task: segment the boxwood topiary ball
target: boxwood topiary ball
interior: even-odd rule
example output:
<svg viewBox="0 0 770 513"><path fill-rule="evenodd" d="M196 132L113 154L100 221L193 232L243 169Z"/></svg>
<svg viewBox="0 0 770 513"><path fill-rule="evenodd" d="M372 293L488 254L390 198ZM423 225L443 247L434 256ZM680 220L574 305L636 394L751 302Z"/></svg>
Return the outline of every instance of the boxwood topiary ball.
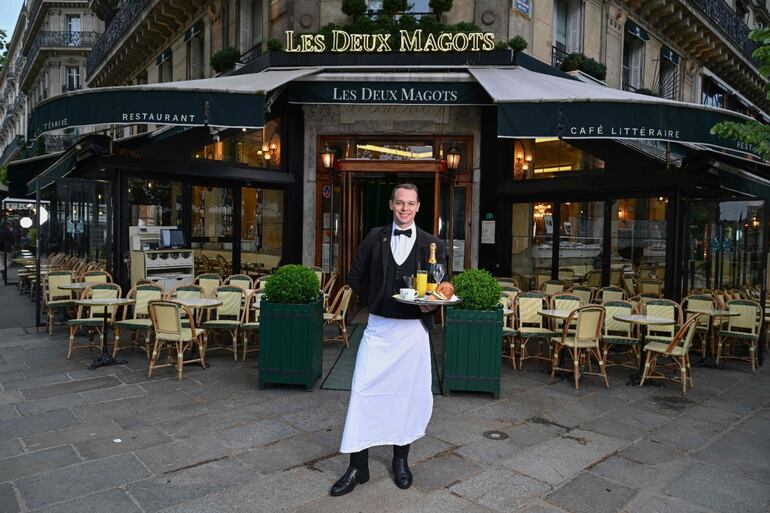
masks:
<svg viewBox="0 0 770 513"><path fill-rule="evenodd" d="M501 289L499 284L493 276L486 270L470 269L454 276L451 281L455 289L455 293L462 301L457 307L469 310L493 310L497 309L501 293Z"/></svg>
<svg viewBox="0 0 770 513"><path fill-rule="evenodd" d="M315 271L300 265L286 265L280 267L269 277L265 286L265 297L270 303L308 304L320 298L320 283Z"/></svg>

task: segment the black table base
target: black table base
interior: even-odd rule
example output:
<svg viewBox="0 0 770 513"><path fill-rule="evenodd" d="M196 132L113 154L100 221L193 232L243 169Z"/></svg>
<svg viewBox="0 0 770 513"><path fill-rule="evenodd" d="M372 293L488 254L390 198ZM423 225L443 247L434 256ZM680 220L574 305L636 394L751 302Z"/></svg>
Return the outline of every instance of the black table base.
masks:
<svg viewBox="0 0 770 513"><path fill-rule="evenodd" d="M127 360L117 360L112 357L106 352L102 352L89 366L89 370L93 370L99 367L115 365L122 364L127 364Z"/></svg>

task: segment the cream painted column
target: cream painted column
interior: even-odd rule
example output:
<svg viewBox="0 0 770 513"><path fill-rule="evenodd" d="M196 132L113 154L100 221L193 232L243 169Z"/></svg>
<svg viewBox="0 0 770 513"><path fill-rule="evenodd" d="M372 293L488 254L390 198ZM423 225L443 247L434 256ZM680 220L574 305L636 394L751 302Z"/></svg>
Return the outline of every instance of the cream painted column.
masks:
<svg viewBox="0 0 770 513"><path fill-rule="evenodd" d="M655 79L659 78L660 68L660 55L662 43L654 38L651 37L645 44L644 78L642 84L643 88L647 88L659 94L658 85Z"/></svg>
<svg viewBox="0 0 770 513"><path fill-rule="evenodd" d="M553 40L553 18L554 14L553 10L554 2L552 1L541 0L532 2L533 23L534 41L532 41L531 54L542 61L547 63L551 63Z"/></svg>
<svg viewBox="0 0 770 513"><path fill-rule="evenodd" d="M610 4L607 15L607 24L606 45L605 54L607 70L606 82L608 86L620 89L622 85L622 63L623 41L623 32L626 19L626 13L615 5Z"/></svg>

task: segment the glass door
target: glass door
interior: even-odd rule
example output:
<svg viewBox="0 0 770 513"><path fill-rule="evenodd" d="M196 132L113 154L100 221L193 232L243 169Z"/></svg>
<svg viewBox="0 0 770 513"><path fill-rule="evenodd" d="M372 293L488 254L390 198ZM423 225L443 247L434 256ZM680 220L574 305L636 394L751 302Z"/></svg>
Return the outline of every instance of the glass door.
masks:
<svg viewBox="0 0 770 513"><path fill-rule="evenodd" d="M240 255L241 271L253 275L266 274L279 265L283 250L284 208L284 194L283 190L242 187L241 192L240 228Z"/></svg>

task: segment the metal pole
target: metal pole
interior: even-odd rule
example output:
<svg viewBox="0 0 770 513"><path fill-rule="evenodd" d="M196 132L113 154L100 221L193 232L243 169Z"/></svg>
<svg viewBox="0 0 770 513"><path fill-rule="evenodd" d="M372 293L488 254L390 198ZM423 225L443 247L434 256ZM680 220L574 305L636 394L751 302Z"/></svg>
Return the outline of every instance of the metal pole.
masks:
<svg viewBox="0 0 770 513"><path fill-rule="evenodd" d="M35 179L36 189L36 203L35 220L34 218L36 232L35 251L35 274L36 278L35 285L35 322L36 330L41 324L40 316L41 304L41 265L40 222L41 195L40 186L39 175Z"/></svg>

